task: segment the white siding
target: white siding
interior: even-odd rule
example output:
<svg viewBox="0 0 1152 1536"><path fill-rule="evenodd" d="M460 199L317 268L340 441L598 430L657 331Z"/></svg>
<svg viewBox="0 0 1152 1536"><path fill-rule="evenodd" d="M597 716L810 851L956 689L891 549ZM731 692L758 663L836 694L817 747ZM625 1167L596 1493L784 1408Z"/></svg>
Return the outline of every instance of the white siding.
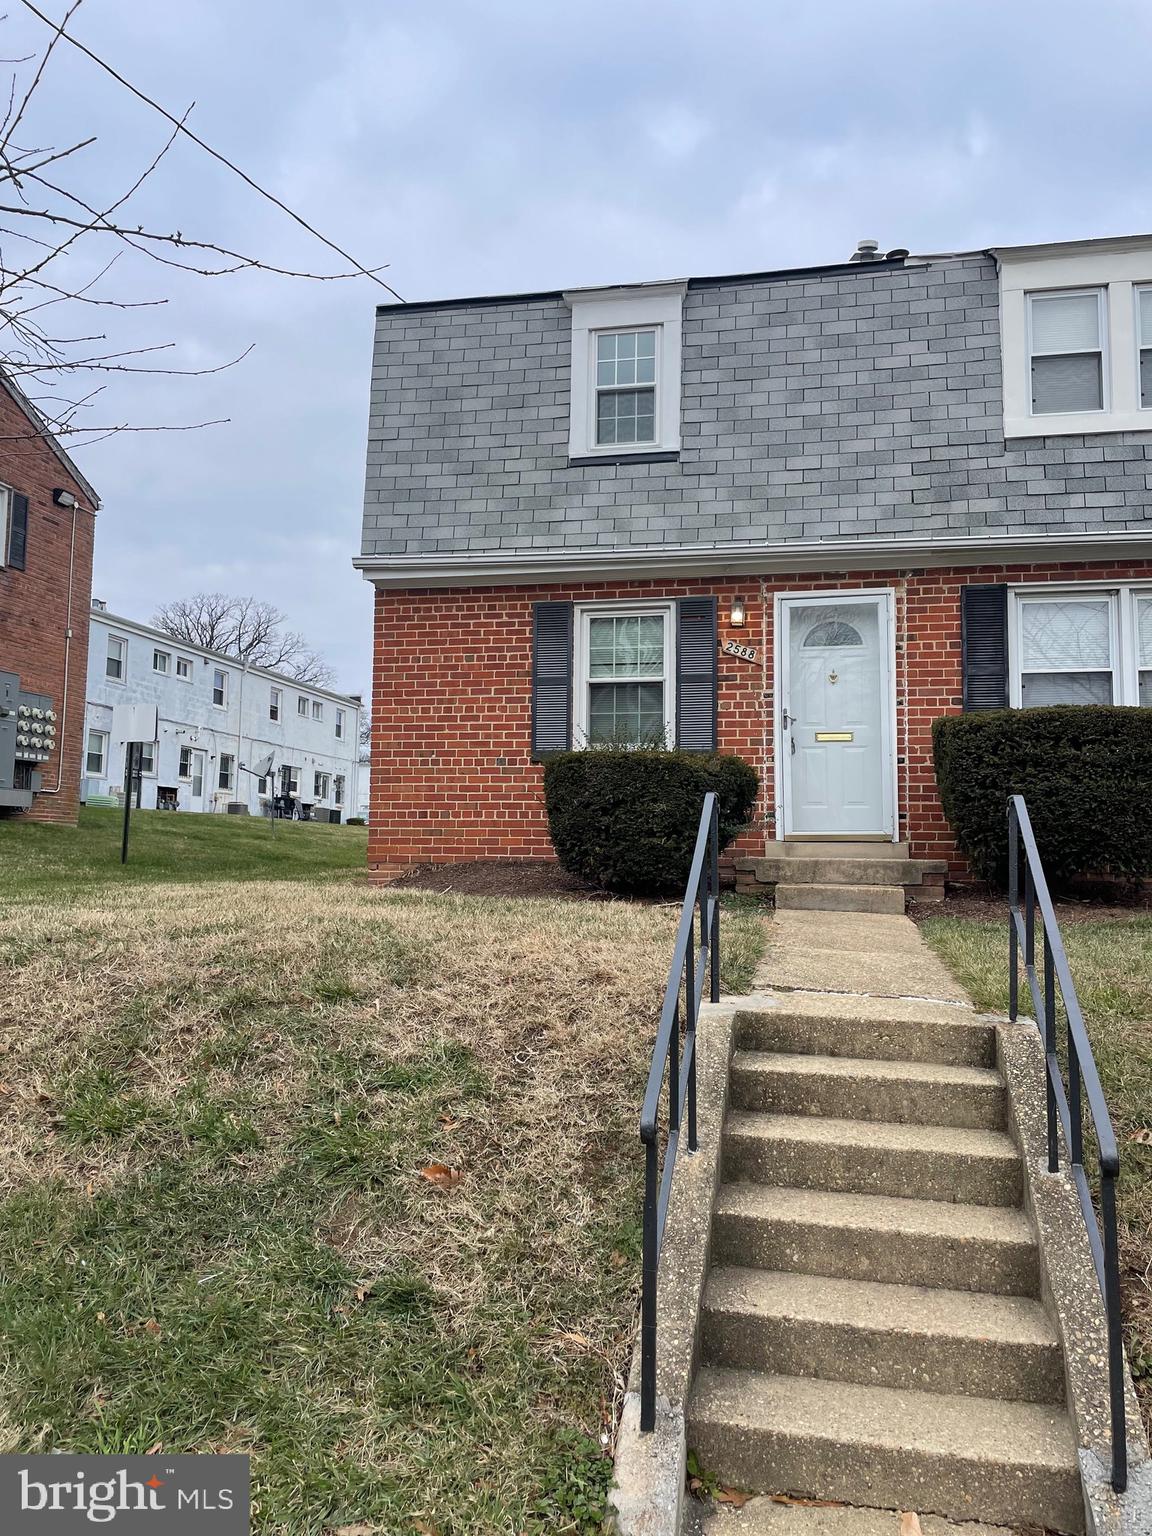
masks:
<svg viewBox="0 0 1152 1536"><path fill-rule="evenodd" d="M255 670L103 611L92 611L86 701L86 728L110 733L105 775L87 778L87 795L120 795L124 787L126 742L117 727L117 705L155 705L160 719L153 772L142 777L142 807L156 808L160 788L175 790L180 810L225 812L229 802L245 802L253 815L261 810L256 778L234 767L232 790L218 789L221 756L230 755L236 764L252 767L270 752L274 754L274 774L285 763L297 769L301 802L335 808L335 777L344 776L342 819L355 814L360 802L358 751L360 703L352 697L296 684L290 679ZM181 749L203 756L203 795L194 799L192 778L180 776ZM122 682L106 676L109 636L127 641ZM227 673L226 706L213 704L213 675L219 669ZM319 772L329 775L329 794L321 801L314 800L314 775ZM282 698L279 721L269 719L271 689L280 689ZM170 655L167 672L154 671L153 658L157 649ZM177 657L192 661L190 679L178 675ZM344 738L336 737L336 709L345 711ZM297 697L303 693L308 702L307 715L298 714ZM313 702L322 703L322 719L313 718Z"/></svg>

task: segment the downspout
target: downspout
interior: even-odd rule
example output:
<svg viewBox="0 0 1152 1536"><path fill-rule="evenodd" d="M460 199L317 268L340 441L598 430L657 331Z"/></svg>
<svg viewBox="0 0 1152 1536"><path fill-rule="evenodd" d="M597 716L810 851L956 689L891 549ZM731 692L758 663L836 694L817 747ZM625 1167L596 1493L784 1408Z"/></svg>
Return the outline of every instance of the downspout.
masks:
<svg viewBox="0 0 1152 1536"><path fill-rule="evenodd" d="M70 655L72 635L74 562L78 512L81 506L77 497L73 505L68 577L68 592L66 617L62 702L57 763L58 767L56 785L52 788L38 790L38 794L55 795L61 792L68 711L68 690L70 671ZM85 748L82 729L81 739L80 766L84 763Z"/></svg>

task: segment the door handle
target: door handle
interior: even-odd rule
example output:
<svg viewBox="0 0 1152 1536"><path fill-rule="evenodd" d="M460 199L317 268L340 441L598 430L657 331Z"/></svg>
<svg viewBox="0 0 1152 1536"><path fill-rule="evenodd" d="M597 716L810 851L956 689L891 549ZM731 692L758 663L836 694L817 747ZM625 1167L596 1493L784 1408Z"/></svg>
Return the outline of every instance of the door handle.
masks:
<svg viewBox="0 0 1152 1536"><path fill-rule="evenodd" d="M787 730L789 729L790 721L789 713L786 707L784 707L781 712L781 721L782 729Z"/></svg>

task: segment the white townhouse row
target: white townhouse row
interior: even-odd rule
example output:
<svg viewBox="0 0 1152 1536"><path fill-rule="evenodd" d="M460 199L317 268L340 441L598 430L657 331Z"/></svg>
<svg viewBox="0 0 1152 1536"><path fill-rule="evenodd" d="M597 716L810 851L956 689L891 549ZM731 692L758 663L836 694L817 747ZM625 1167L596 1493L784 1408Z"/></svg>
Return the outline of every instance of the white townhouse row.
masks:
<svg viewBox="0 0 1152 1536"><path fill-rule="evenodd" d="M266 813L271 794L290 794L322 820L343 820L361 810L361 795L359 749L361 698L306 684L177 639L161 631L111 613L95 602L91 614L86 706L84 779L85 799L123 794L131 705L158 711L157 738L143 747L138 803L144 808L213 813L243 806L252 814ZM250 771L272 755L270 775L259 779Z"/></svg>

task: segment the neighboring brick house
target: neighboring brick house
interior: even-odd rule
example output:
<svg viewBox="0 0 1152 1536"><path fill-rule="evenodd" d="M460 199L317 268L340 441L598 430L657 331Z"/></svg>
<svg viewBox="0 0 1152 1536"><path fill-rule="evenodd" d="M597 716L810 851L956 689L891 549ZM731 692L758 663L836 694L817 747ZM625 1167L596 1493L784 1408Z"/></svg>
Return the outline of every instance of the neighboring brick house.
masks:
<svg viewBox="0 0 1152 1536"><path fill-rule="evenodd" d="M80 793L94 526L99 498L17 386L0 372L0 818L20 814L38 820L75 824Z"/></svg>
<svg viewBox="0 0 1152 1536"><path fill-rule="evenodd" d="M740 847L763 855L777 839L889 841L962 870L935 791L929 726L937 716L962 709L1061 701L1152 702L1152 236L917 257L862 249L844 265L629 286L381 306L377 314L361 571L376 587L370 866L379 880L422 862L550 857L539 759L569 745L629 733L741 753L762 773L761 816Z"/></svg>

